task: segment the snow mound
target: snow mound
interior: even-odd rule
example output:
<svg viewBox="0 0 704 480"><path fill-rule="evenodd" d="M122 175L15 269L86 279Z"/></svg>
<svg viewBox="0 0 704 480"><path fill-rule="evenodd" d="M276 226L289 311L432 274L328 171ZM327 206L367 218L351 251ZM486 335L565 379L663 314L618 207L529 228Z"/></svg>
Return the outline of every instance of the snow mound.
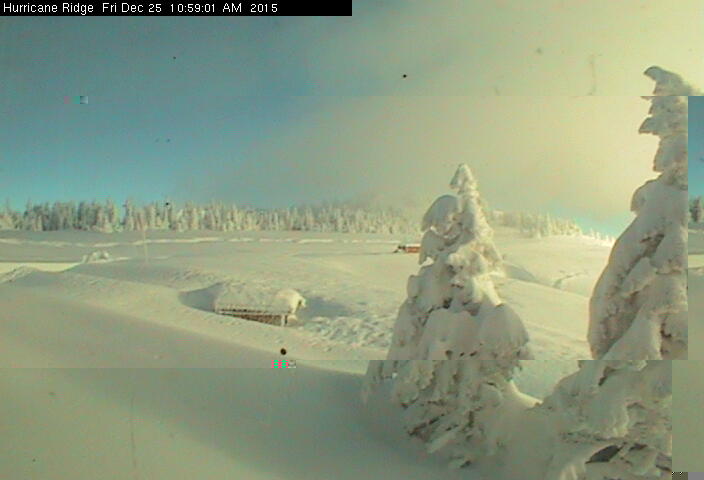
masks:
<svg viewBox="0 0 704 480"><path fill-rule="evenodd" d="M298 291L291 289L283 289L276 294L270 305L271 309L275 311L284 311L290 314L294 314L301 308L306 308L306 300Z"/></svg>
<svg viewBox="0 0 704 480"><path fill-rule="evenodd" d="M182 303L192 308L211 312L216 311L218 304L218 300L226 288L222 282L220 282L205 288L184 292L179 295Z"/></svg>
<svg viewBox="0 0 704 480"><path fill-rule="evenodd" d="M98 250L83 256L82 263L101 263L113 261L114 259L110 253L104 250Z"/></svg>
<svg viewBox="0 0 704 480"><path fill-rule="evenodd" d="M268 302L262 300L262 296L250 291L241 283L229 280L217 282L207 287L181 293L181 299L183 303L193 308L208 311L216 311L221 308L230 307L236 307L258 309L265 310Z"/></svg>

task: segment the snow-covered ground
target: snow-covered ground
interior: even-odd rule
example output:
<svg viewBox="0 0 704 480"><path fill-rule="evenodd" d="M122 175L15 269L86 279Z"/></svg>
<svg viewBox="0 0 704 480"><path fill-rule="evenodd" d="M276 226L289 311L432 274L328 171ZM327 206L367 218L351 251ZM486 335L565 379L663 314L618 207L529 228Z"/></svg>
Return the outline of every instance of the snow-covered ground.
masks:
<svg viewBox="0 0 704 480"><path fill-rule="evenodd" d="M673 385L672 419L673 425L673 471L704 472L704 463L702 459L702 446L704 442L704 417L701 413L702 397L704 390L704 377L701 373L704 368L704 361L672 361ZM690 473L690 479L698 480L704 477L704 473L694 474ZM677 480L679 476L673 475L672 479ZM701 347L697 351L701 356Z"/></svg>
<svg viewBox="0 0 704 480"><path fill-rule="evenodd" d="M704 230L698 229L690 229L688 236L688 268L704 267Z"/></svg>
<svg viewBox="0 0 704 480"><path fill-rule="evenodd" d="M398 239L387 235L366 235L265 232L212 236L185 233L151 232L145 246L137 235L64 232L1 232L0 246L0 293L13 298L33 298L32 302L9 301L7 316L26 317L28 308L40 309L56 301L78 311L85 320L125 315L153 326L176 328L271 352L285 346L294 358L315 360L384 359L398 307L405 297L406 278L418 269L416 254L392 254ZM523 238L511 229L498 230L496 241L507 262L507 276L496 280L501 296L516 309L528 326L537 360L547 360L588 358L586 339L587 297L608 256L609 246L582 237L553 237L537 240ZM284 288L294 288L306 298L307 307L299 312L299 324L284 329L213 314L216 286L224 284L247 304L262 304ZM79 262L96 250L104 250L116 261ZM175 363L165 355L161 365L190 366L192 362ZM52 321L52 308L47 308L42 321Z"/></svg>
<svg viewBox="0 0 704 480"><path fill-rule="evenodd" d="M105 480L187 479L210 480L235 479L260 480L347 480L370 479L407 480L478 480L483 478L471 470L450 471L442 460L424 455L422 447L389 427L390 414L366 411L359 400L360 376L329 371L329 362L325 370L313 367L280 370L252 368L194 369L0 369L0 419L0 479ZM233 364L256 352L229 353Z"/></svg>
<svg viewBox="0 0 704 480"><path fill-rule="evenodd" d="M704 327L702 320L704 317L704 231L700 230L690 230L688 238L688 278L689 322L689 359L698 360L704 360Z"/></svg>
<svg viewBox="0 0 704 480"><path fill-rule="evenodd" d="M489 479L473 469L450 471L441 459L425 455L422 447L405 436L394 414L365 409L358 398L367 359L385 358L397 309L405 297L406 278L418 269L416 254L392 254L398 239L391 236L265 232L222 235L161 232L149 233L146 254L139 235L65 232L1 232L0 237L0 305L0 366L9 368L0 368L0 418L11 419L0 427L0 478L46 478L78 480L100 478L216 478L281 479ZM507 276L495 278L501 296L515 308L527 325L537 361L528 361L516 381L522 392L538 397L546 396L558 379L575 370L577 359L586 358L587 294L606 261L610 247L586 238L556 237L528 241L511 229L497 230L496 243L510 265ZM282 328L213 314L213 286L224 283L252 301L270 297L283 288L297 289L308 301L298 326ZM272 359L297 359L297 369L271 370ZM106 250L114 261L81 262L96 250ZM45 367L89 367L56 370Z"/></svg>
<svg viewBox="0 0 704 480"><path fill-rule="evenodd" d="M34 269L43 271L56 272L63 271L76 266L79 262L0 262L0 275L15 271L19 269L26 268Z"/></svg>

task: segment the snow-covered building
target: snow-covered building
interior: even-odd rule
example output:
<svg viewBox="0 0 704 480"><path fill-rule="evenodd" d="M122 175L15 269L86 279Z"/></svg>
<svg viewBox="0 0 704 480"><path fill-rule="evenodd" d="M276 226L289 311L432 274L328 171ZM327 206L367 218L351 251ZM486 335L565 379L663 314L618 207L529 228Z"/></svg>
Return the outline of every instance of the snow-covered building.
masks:
<svg viewBox="0 0 704 480"><path fill-rule="evenodd" d="M403 244L399 244L394 252L395 253L403 252L404 253L419 253L421 249L421 245L416 243L401 243Z"/></svg>

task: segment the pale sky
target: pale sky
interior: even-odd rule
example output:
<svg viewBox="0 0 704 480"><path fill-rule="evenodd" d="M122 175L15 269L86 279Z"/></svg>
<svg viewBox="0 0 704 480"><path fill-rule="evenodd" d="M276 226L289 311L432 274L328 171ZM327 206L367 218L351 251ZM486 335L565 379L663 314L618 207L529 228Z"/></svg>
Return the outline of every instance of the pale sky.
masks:
<svg viewBox="0 0 704 480"><path fill-rule="evenodd" d="M632 191L653 175L651 169L657 138L636 133L647 113L648 103L638 96L651 94L654 84L641 73L652 64L677 72L694 85L704 86L701 2L685 0L672 4L642 0L437 1L355 1L353 17L325 18L183 17L143 18L0 18L0 193L18 207L28 199L43 201L133 197L137 200L216 200L268 207L374 195L424 207L433 197L443 193L457 163L466 162L475 170L483 196L496 208L539 211L577 218L585 226L618 234L631 218L628 208ZM88 95L89 105L65 105L65 96Z"/></svg>

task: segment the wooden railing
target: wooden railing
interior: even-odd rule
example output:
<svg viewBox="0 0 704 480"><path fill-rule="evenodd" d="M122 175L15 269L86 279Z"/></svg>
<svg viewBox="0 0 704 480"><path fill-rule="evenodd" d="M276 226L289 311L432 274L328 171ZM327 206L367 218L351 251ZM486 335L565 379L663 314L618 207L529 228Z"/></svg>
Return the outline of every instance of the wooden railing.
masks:
<svg viewBox="0 0 704 480"><path fill-rule="evenodd" d="M231 316L273 325L285 326L288 322L289 316L292 315L288 312L274 312L261 309L230 306L223 306L215 308L215 312L219 314Z"/></svg>

